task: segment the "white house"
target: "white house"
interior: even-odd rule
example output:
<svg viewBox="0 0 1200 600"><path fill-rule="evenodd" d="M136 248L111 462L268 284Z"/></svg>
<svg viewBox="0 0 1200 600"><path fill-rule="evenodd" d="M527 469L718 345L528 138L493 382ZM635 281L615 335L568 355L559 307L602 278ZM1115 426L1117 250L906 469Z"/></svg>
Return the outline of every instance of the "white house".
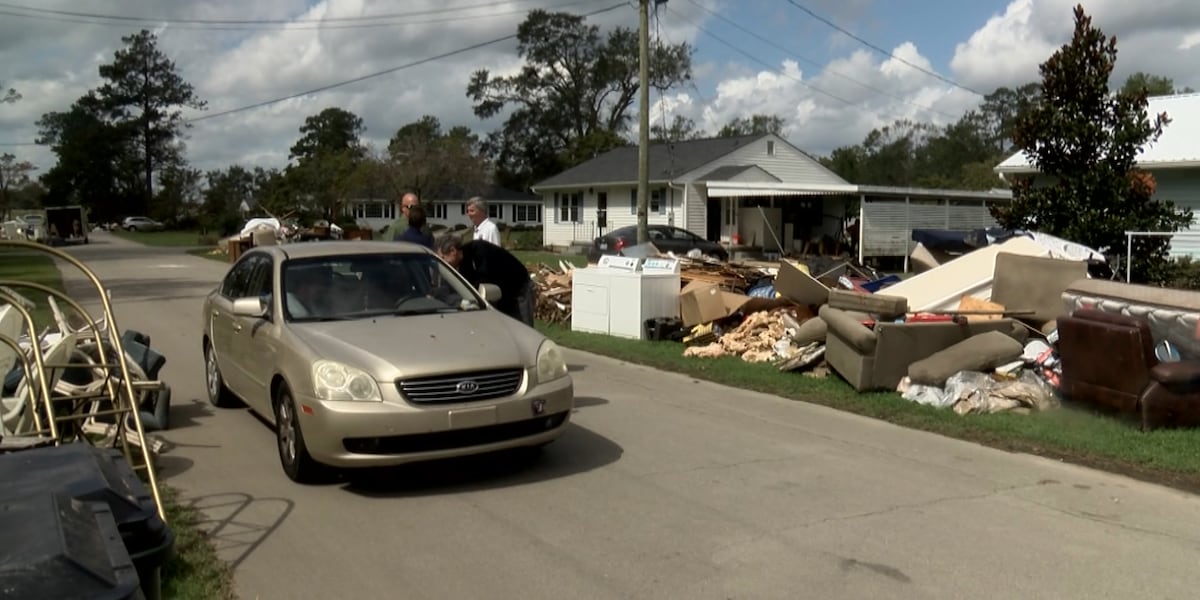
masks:
<svg viewBox="0 0 1200 600"><path fill-rule="evenodd" d="M500 223L518 226L541 226L543 219L542 200L540 196L491 185L489 189L478 195L486 201L490 218ZM429 211L428 218L431 225L440 225L452 228L458 225L471 226L466 214L466 202L473 194L468 194L460 189L448 189L438 194L439 198L426 202Z"/></svg>
<svg viewBox="0 0 1200 600"><path fill-rule="evenodd" d="M996 225L987 210L989 203L1010 201L1010 191L979 192L854 185L846 181L779 136L764 134L652 144L649 150L650 188L648 223L679 226L709 240L733 246L757 247L769 252L811 250L808 242L822 238L841 243L848 225L856 218L862 233L858 257L906 257L915 245L911 240L912 228L968 230ZM615 228L636 224L637 146L617 148L536 184L532 189L541 196L545 207L544 244L557 247L589 245L593 239Z"/></svg>
<svg viewBox="0 0 1200 600"><path fill-rule="evenodd" d="M1155 198L1173 201L1177 207L1191 209L1193 213L1192 233L1172 237L1172 255L1200 257L1200 94L1192 93L1148 98L1148 116L1166 113L1171 121L1164 128L1162 134L1156 142L1145 146L1138 155L1136 163L1140 168L1152 174L1157 183ZM1015 176L1036 177L1038 172L1023 151L1009 157L994 168L1001 178L1010 179Z"/></svg>
<svg viewBox="0 0 1200 600"><path fill-rule="evenodd" d="M400 215L400 199L363 198L346 201L343 208L344 214L353 217L359 226L377 231L390 224Z"/></svg>

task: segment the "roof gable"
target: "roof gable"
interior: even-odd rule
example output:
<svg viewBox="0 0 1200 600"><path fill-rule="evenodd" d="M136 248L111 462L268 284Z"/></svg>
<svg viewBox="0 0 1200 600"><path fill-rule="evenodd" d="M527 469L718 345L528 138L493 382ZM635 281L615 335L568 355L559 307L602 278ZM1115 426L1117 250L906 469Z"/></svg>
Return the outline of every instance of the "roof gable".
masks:
<svg viewBox="0 0 1200 600"><path fill-rule="evenodd" d="M652 143L649 148L649 180L654 181L666 181L710 163L770 134L758 134L744 136L700 139L668 143ZM628 145L614 149L535 184L535 188L625 183L635 182L638 169L638 145Z"/></svg>
<svg viewBox="0 0 1200 600"><path fill-rule="evenodd" d="M1161 113L1166 113L1171 122L1164 126L1162 134L1156 142L1144 145L1136 159L1138 166L1146 169L1173 167L1200 167L1200 94L1192 93L1147 98L1147 114L1151 117ZM1037 171L1024 151L1019 151L998 164L993 170L1002 173L1032 173Z"/></svg>

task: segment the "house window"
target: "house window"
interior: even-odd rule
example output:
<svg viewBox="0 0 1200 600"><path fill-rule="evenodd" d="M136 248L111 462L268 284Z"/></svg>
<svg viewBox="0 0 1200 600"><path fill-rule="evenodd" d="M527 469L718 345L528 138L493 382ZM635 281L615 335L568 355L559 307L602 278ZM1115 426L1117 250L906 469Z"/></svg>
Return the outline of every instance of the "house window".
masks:
<svg viewBox="0 0 1200 600"><path fill-rule="evenodd" d="M557 222L569 222L576 223L580 222L583 195L582 191L568 194L555 194L555 201L557 208Z"/></svg>
<svg viewBox="0 0 1200 600"><path fill-rule="evenodd" d="M664 211L664 194L665 190L661 188L650 189L650 195L648 205L648 213L653 213L662 214ZM637 188L632 188L630 194L630 214L637 215Z"/></svg>
<svg viewBox="0 0 1200 600"><path fill-rule="evenodd" d="M503 220L503 205L498 203L488 204L488 217L497 220Z"/></svg>
<svg viewBox="0 0 1200 600"><path fill-rule="evenodd" d="M518 204L513 206L514 212L514 222L523 223L541 223L541 206L534 204Z"/></svg>
<svg viewBox="0 0 1200 600"><path fill-rule="evenodd" d="M442 202L437 202L432 204L432 218L437 219L448 219L448 208L446 204Z"/></svg>
<svg viewBox="0 0 1200 600"><path fill-rule="evenodd" d="M767 148L767 156L775 156L775 142L770 140L766 142Z"/></svg>
<svg viewBox="0 0 1200 600"><path fill-rule="evenodd" d="M395 203L374 201L376 202L367 201L369 202L360 202L355 204L353 214L356 219L395 219Z"/></svg>

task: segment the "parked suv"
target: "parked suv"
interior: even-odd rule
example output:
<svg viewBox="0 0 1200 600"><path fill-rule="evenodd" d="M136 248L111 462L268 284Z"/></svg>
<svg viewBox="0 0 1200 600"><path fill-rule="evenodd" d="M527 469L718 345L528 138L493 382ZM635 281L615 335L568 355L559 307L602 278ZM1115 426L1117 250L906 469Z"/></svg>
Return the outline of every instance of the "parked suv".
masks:
<svg viewBox="0 0 1200 600"><path fill-rule="evenodd" d="M127 231L153 231L162 230L165 226L160 222L156 221L147 217L137 216L125 218L121 227Z"/></svg>
<svg viewBox="0 0 1200 600"><path fill-rule="evenodd" d="M671 252L677 255L683 255L694 249L699 249L702 254L724 261L728 261L728 251L718 243L706 240L682 228L664 225L648 225L649 241L662 252ZM637 244L637 229L636 224L616 229L603 236L596 238L588 254L589 261L596 262L603 255L618 255L622 249Z"/></svg>

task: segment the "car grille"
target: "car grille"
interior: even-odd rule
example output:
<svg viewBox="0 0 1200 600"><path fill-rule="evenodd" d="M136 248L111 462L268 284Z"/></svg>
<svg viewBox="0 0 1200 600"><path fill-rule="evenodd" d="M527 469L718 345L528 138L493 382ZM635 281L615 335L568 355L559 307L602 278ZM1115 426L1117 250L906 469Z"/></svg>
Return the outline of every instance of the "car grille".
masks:
<svg viewBox="0 0 1200 600"><path fill-rule="evenodd" d="M509 369L471 372L401 380L397 381L397 388L405 400L416 403L469 402L487 400L512 395L520 388L524 374L524 369Z"/></svg>

